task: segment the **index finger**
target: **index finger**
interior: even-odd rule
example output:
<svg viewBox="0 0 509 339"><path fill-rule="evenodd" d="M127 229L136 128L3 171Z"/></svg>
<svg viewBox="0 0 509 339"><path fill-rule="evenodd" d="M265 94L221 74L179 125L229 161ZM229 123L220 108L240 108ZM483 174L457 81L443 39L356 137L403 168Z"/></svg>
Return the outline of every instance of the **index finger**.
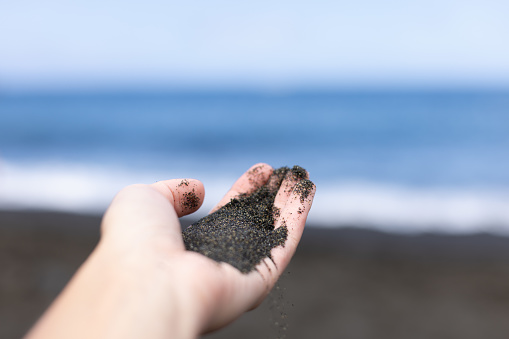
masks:
<svg viewBox="0 0 509 339"><path fill-rule="evenodd" d="M279 246L272 249L271 254L271 259L264 259L264 263L258 265L257 270L261 275L267 278L266 280L270 288L273 286L290 261L295 252L302 235L305 225L307 217L311 207L316 190L314 183L307 179L303 179L297 183L291 192L286 203L282 209L279 217L275 223L275 229L282 227L287 227L287 238L283 246Z"/></svg>

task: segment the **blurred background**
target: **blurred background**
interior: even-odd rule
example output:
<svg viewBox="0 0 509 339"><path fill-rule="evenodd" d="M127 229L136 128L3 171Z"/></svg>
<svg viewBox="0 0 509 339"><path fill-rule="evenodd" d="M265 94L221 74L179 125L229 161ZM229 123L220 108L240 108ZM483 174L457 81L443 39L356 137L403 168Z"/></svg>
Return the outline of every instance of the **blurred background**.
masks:
<svg viewBox="0 0 509 339"><path fill-rule="evenodd" d="M381 338L380 332L392 337L472 337L489 331L493 339L508 329L502 320L509 310L508 268L509 200L509 3L501 0L385 2L367 1L260 1L252 2L214 1L44 1L0 2L0 241L3 265L0 319L5 336L20 336L54 297L97 241L99 218L116 192L127 184L193 176L205 182L206 200L195 218L205 215L239 175L256 162L266 162L275 167L301 165L309 171L318 189L302 246L292 264L301 285L288 278L288 290L296 307L288 314L289 332L278 329L278 337L320 337ZM272 313L268 304L232 327L232 336L268 337L252 329L269 327L263 315ZM371 286L373 280L385 282L386 289ZM427 308L420 311L415 305L424 302ZM312 309L316 319L305 321ZM400 327L404 316L408 327Z"/></svg>

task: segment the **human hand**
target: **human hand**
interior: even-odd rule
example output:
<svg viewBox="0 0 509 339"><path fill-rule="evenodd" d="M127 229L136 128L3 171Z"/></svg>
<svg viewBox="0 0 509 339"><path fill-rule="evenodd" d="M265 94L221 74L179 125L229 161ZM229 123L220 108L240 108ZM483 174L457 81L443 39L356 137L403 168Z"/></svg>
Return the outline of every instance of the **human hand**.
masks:
<svg viewBox="0 0 509 339"><path fill-rule="evenodd" d="M261 302L271 289L289 262L300 239L315 190L313 186L306 199L302 199L298 189L304 179L288 174L283 181L274 202L280 213L275 219L276 228L284 223L288 229L288 236L284 247L276 247L271 252L272 260L267 258L246 275L229 264L216 262L198 253L185 250L178 218L196 211L204 199L204 189L201 181L190 179L176 179L158 182L151 185L135 185L125 188L115 197L103 219L101 242L61 295L28 336L36 338L41 334L55 338L61 337L192 338L202 333L222 327ZM267 182L273 170L269 165L259 163L242 175L213 210L217 210L237 196L250 193Z"/></svg>

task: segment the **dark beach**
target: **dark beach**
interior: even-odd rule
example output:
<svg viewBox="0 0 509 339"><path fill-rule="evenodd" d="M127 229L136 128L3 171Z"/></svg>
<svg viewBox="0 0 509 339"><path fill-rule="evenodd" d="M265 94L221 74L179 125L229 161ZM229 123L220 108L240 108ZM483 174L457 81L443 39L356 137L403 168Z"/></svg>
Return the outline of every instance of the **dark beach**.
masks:
<svg viewBox="0 0 509 339"><path fill-rule="evenodd" d="M371 338L506 338L509 331L509 238L484 234L458 236L439 234L403 235L385 233L358 228L325 229L308 225L296 254L283 276L279 287L257 310L247 313L230 326L204 338ZM24 212L2 211L0 217L0 338L20 338L56 296L98 242L100 217L46 212ZM189 225L192 220L183 220L184 224Z"/></svg>

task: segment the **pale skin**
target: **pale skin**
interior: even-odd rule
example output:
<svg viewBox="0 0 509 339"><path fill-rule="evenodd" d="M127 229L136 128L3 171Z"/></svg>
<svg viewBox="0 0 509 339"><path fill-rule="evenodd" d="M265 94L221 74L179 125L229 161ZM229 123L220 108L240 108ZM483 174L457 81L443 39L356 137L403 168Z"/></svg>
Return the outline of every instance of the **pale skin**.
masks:
<svg viewBox="0 0 509 339"><path fill-rule="evenodd" d="M288 238L284 247L278 247L272 250L272 260L267 258L248 274L244 274L228 264L216 262L198 253L186 251L182 238L179 217L195 212L200 206L192 207L184 203L186 193L193 191L198 197L201 205L205 192L202 182L194 179L186 179L189 185L182 185L182 179L165 180L149 185L131 185L119 192L104 215L100 242L60 295L25 337L30 339L45 338L165 338L195 338L204 333L223 327L247 311L259 305L267 295L288 264L295 251L302 234L315 191L315 188L303 202L295 187L300 184L293 177L286 176L273 204L282 210L275 222L275 227L280 227L284 222L288 229ZM252 178L249 170L237 180L230 190L212 211L219 208L241 193L249 193L267 181L273 170L268 164L256 164L250 170L256 168L258 175Z"/></svg>

